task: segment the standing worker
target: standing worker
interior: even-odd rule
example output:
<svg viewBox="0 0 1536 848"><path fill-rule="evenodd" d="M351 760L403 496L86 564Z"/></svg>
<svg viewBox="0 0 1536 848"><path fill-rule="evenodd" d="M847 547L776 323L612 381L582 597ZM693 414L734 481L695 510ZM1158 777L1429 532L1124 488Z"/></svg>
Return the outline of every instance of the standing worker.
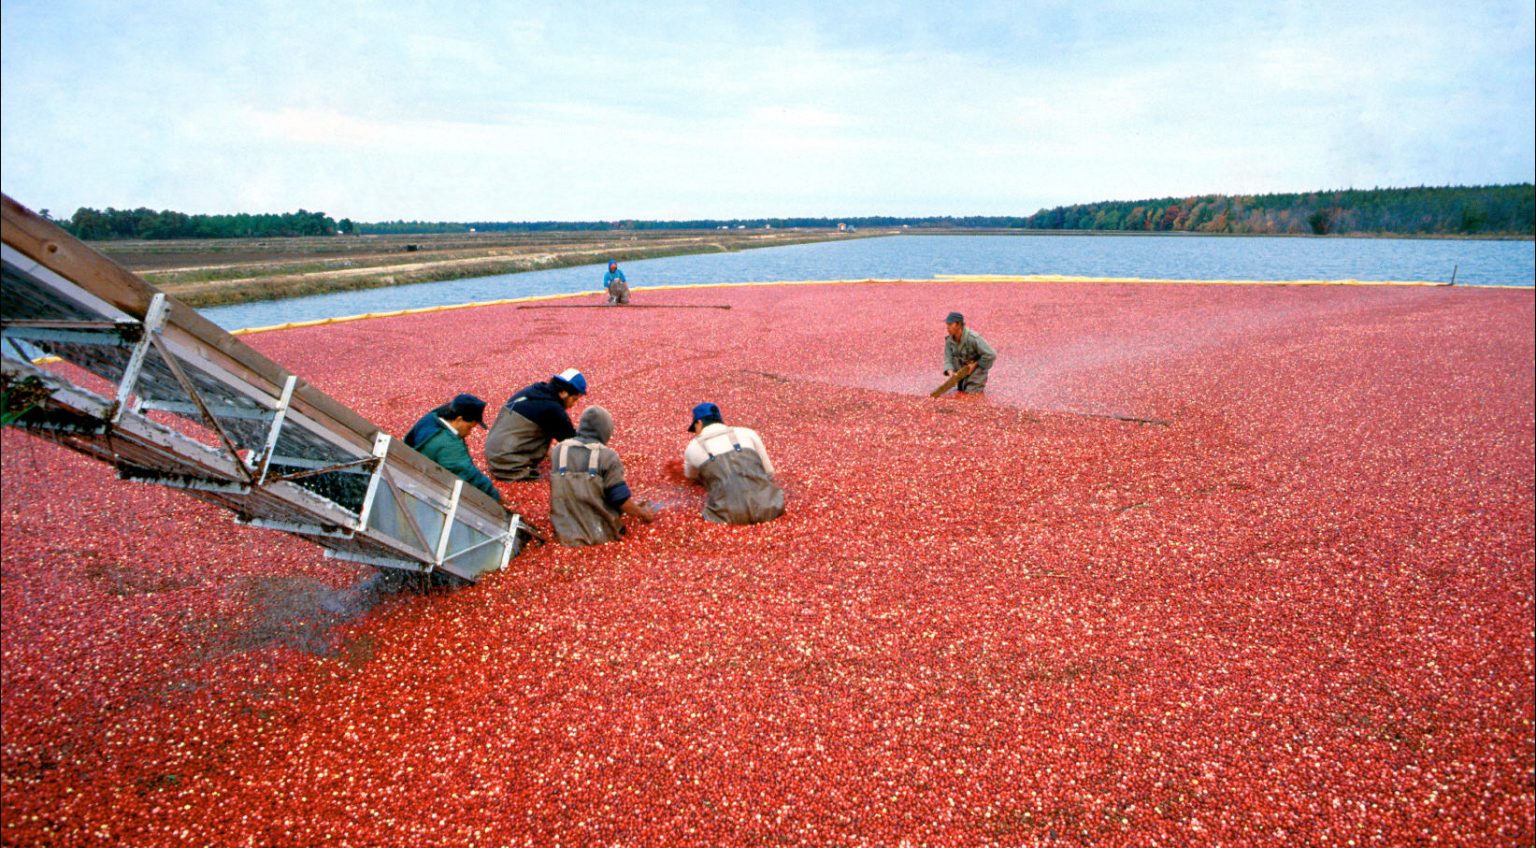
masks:
<svg viewBox="0 0 1536 848"><path fill-rule="evenodd" d="M984 393L989 371L996 359L997 353L980 335L966 327L962 313L951 311L945 319L947 330L944 355L944 375L948 377L962 371L964 375L957 385L958 392L971 394Z"/></svg>
<svg viewBox="0 0 1536 848"><path fill-rule="evenodd" d="M461 479L500 502L503 498L492 481L474 465L467 447L467 438L476 426L484 428L483 414L486 402L471 394L459 394L448 403L429 412L416 422L404 438L404 443L453 473Z"/></svg>
<svg viewBox="0 0 1536 848"><path fill-rule="evenodd" d="M630 301L627 280L623 272L619 269L617 260L610 260L604 279L604 286L608 293L608 304L628 305Z"/></svg>
<svg viewBox="0 0 1536 848"><path fill-rule="evenodd" d="M685 450L683 463L684 477L704 483L708 492L703 514L707 521L730 524L753 524L771 520L783 514L785 507L784 494L774 481L774 468L758 434L749 428L725 426L719 407L706 401L694 407L689 432L696 434Z"/></svg>
<svg viewBox="0 0 1536 848"><path fill-rule="evenodd" d="M551 449L550 500L550 521L560 541L567 546L595 545L618 540L625 532L622 516L629 515L645 523L653 522L655 514L648 505L635 500L625 480L623 465L616 451L607 445L614 428L612 415L600 406L591 406L583 412L575 435L558 443Z"/></svg>
<svg viewBox="0 0 1536 848"><path fill-rule="evenodd" d="M583 373L569 367L548 381L531 385L514 394L501 410L486 439L486 455L491 473L496 479L517 482L538 480L537 467L546 454L551 441L560 441L574 436L575 432L567 412L589 389Z"/></svg>

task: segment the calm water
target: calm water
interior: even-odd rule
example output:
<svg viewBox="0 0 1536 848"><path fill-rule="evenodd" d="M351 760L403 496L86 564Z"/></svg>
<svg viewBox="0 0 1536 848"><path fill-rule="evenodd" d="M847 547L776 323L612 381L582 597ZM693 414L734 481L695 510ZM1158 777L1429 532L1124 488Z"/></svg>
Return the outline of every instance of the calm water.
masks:
<svg viewBox="0 0 1536 848"><path fill-rule="evenodd" d="M632 286L846 279L926 279L945 274L1053 274L1085 277L1254 280L1331 279L1450 281L1454 269L1457 284L1536 286L1536 242L1384 239L1332 239L1188 236L1027 236L900 236L635 261L621 263ZM604 265L595 265L210 308L203 313L228 330L375 312L600 289Z"/></svg>

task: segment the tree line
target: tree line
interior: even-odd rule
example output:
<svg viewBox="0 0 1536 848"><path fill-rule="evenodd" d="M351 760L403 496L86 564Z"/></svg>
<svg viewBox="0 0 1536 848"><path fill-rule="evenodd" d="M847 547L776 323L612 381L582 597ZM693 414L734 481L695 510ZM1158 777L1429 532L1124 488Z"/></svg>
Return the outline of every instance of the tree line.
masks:
<svg viewBox="0 0 1536 848"><path fill-rule="evenodd" d="M365 223L303 210L282 214L201 215L141 208L130 210L80 208L70 219L54 222L81 239L200 239L367 234L381 235L486 232L547 232L777 228L891 227L1258 234L1336 234L1536 236L1536 184L1357 189L1254 195L1208 195L1091 203L1043 209L1029 216L884 216L602 221L524 221L434 222L401 220Z"/></svg>
<svg viewBox="0 0 1536 848"><path fill-rule="evenodd" d="M1211 195L1064 206L1038 212L1014 225L1027 229L1274 234L1536 235L1536 184L1491 186L1395 188L1238 196Z"/></svg>
<svg viewBox="0 0 1536 848"><path fill-rule="evenodd" d="M39 213L78 238L89 240L142 239L147 240L328 236L355 232L355 225L348 218L338 222L322 212L311 212L301 209L296 212L275 214L190 214L169 210L156 211L147 208L99 210L82 206L67 220L53 220L46 209Z"/></svg>

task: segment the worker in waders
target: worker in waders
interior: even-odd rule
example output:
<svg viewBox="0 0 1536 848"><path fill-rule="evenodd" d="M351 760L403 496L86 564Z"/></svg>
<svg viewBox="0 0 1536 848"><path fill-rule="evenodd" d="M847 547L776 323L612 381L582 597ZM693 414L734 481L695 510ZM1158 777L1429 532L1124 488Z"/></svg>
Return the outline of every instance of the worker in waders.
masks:
<svg viewBox="0 0 1536 848"><path fill-rule="evenodd" d="M536 468L546 455L551 442L567 439L575 435L568 412L589 389L584 374L570 367L546 382L531 385L514 394L501 410L487 437L485 451L491 474L495 479L517 482L536 480L540 477Z"/></svg>
<svg viewBox="0 0 1536 848"><path fill-rule="evenodd" d="M944 353L944 373L947 378L962 370L966 371L966 376L962 378L956 387L962 393L979 394L984 392L990 370L997 357L996 351L978 334L966 327L964 316L959 312L951 311L945 319L947 332Z"/></svg>
<svg viewBox="0 0 1536 848"><path fill-rule="evenodd" d="M498 501L502 501L502 496L490 479L475 466L467 447L467 438L475 427L485 428L483 417L486 402L473 395L460 393L452 401L429 412L416 422L403 439L407 445Z"/></svg>
<svg viewBox="0 0 1536 848"><path fill-rule="evenodd" d="M613 305L626 305L630 303L629 290L624 272L618 268L617 260L610 260L604 279L604 286L608 293L608 304Z"/></svg>
<svg viewBox="0 0 1536 848"><path fill-rule="evenodd" d="M550 521L559 540L567 546L584 546L616 541L626 532L622 516L629 515L645 523L653 521L655 516L651 507L634 499L625 479L623 465L616 451L608 446L614 427L611 415L600 406L591 406L583 412L575 435L558 443L551 449L550 498Z"/></svg>
<svg viewBox="0 0 1536 848"><path fill-rule="evenodd" d="M725 426L718 405L706 402L694 406L689 431L696 435L685 450L683 468L685 476L706 485L707 495L703 513L706 520L717 523L738 524L753 524L771 520L783 514L785 507L784 495L773 479L774 468L758 434L749 428Z"/></svg>

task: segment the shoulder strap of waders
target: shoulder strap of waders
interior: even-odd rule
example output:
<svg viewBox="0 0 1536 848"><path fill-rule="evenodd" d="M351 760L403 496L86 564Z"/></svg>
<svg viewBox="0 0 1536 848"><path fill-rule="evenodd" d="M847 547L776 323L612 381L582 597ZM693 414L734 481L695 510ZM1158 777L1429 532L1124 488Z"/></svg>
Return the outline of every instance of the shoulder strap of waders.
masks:
<svg viewBox="0 0 1536 848"><path fill-rule="evenodd" d="M736 433L735 429L727 427L732 446L733 451L738 453L742 451L742 447ZM727 451L722 451L718 453L711 451L708 446L708 442L700 442L708 455L707 463L719 456L724 455Z"/></svg>
<svg viewBox="0 0 1536 848"><path fill-rule="evenodd" d="M597 465L599 453L602 447L601 443L595 442L589 443L571 439L559 443L555 463L555 473L564 476L568 470L568 457L569 451L573 444L585 447L589 450L586 471L590 477L598 477L599 470Z"/></svg>

